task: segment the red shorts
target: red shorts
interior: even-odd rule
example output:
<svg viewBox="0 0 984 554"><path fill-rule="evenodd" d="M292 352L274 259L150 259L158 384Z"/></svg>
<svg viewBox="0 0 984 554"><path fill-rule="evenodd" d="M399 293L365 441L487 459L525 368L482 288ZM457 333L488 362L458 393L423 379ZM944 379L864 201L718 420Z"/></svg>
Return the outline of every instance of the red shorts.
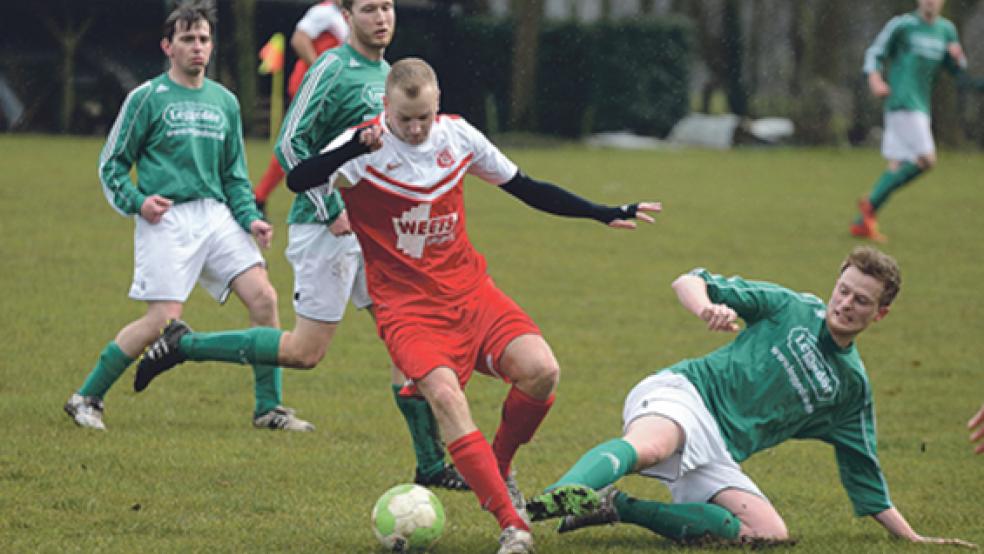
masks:
<svg viewBox="0 0 984 554"><path fill-rule="evenodd" d="M394 310L377 309L377 327L393 361L409 380L417 381L438 367L450 367L456 374L463 389L475 370L508 381L498 370L502 353L511 341L520 336L530 334L540 335L540 330L524 311L489 280L467 298L455 304L429 307L413 306ZM404 395L416 394L416 386L409 382L400 393Z"/></svg>

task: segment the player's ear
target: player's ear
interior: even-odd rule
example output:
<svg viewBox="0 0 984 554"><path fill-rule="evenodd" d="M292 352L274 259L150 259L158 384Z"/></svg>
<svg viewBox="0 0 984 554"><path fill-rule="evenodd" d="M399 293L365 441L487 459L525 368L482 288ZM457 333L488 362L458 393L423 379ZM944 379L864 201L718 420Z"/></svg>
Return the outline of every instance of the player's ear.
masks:
<svg viewBox="0 0 984 554"><path fill-rule="evenodd" d="M890 310L890 306L880 306L873 320L873 322L881 321L880 320L887 316Z"/></svg>
<svg viewBox="0 0 984 554"><path fill-rule="evenodd" d="M170 57L170 48L171 44L169 39L165 37L161 39L160 46L162 50L167 57Z"/></svg>
<svg viewBox="0 0 984 554"><path fill-rule="evenodd" d="M384 94L383 97L383 103L384 109L388 111L389 107L389 101L388 96Z"/></svg>

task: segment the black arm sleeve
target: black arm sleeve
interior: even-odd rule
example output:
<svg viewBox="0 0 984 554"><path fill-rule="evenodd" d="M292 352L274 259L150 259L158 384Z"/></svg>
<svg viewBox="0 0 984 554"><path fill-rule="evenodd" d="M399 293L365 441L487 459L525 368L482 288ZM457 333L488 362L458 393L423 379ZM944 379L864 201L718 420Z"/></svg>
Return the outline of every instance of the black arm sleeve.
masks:
<svg viewBox="0 0 984 554"><path fill-rule="evenodd" d="M594 219L605 224L610 223L617 219L631 219L635 217L638 205L634 204L617 207L612 207L596 204L553 184L535 180L518 171L511 180L503 184L500 188L534 208L552 214L562 216Z"/></svg>
<svg viewBox="0 0 984 554"><path fill-rule="evenodd" d="M348 161L360 155L370 152L369 147L360 143L359 138L361 133L355 132L350 140L336 148L303 161L292 169L287 176L287 185L290 190L296 193L300 193L312 188L325 184L334 172Z"/></svg>

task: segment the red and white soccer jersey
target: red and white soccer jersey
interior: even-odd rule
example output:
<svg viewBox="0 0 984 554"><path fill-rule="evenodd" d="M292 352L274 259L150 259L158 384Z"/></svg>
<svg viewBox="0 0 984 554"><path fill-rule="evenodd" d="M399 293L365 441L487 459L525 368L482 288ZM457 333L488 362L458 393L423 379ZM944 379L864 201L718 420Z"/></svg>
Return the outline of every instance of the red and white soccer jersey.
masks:
<svg viewBox="0 0 984 554"><path fill-rule="evenodd" d="M327 50L340 45L346 40L349 30L348 26L341 11L333 1L326 0L311 7L297 24L296 28L312 38L315 50L319 55ZM288 93L292 98L299 89L308 66L303 59L298 59L288 79Z"/></svg>
<svg viewBox="0 0 984 554"><path fill-rule="evenodd" d="M407 304L444 306L458 302L488 280L485 258L475 250L467 236L462 182L466 174L472 174L492 184L501 185L516 175L518 168L483 135L462 118L439 114L425 143L415 146L402 142L389 132L383 133L383 146L377 151L349 161L337 171L354 186L340 190L350 214L353 229L359 238L365 259L369 292L378 308L396 308ZM385 127L385 112L371 122ZM355 130L349 130L335 141L346 141Z"/></svg>

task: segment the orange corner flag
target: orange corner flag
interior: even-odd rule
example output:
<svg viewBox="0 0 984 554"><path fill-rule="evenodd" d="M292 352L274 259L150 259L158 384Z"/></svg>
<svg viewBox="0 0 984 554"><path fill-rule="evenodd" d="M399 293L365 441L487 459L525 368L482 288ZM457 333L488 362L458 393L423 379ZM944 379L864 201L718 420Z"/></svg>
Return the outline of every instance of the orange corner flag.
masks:
<svg viewBox="0 0 984 554"><path fill-rule="evenodd" d="M283 71L284 66L285 38L283 34L278 32L274 34L262 48L259 53L259 58L261 61L259 68L259 73L264 74L274 74Z"/></svg>

